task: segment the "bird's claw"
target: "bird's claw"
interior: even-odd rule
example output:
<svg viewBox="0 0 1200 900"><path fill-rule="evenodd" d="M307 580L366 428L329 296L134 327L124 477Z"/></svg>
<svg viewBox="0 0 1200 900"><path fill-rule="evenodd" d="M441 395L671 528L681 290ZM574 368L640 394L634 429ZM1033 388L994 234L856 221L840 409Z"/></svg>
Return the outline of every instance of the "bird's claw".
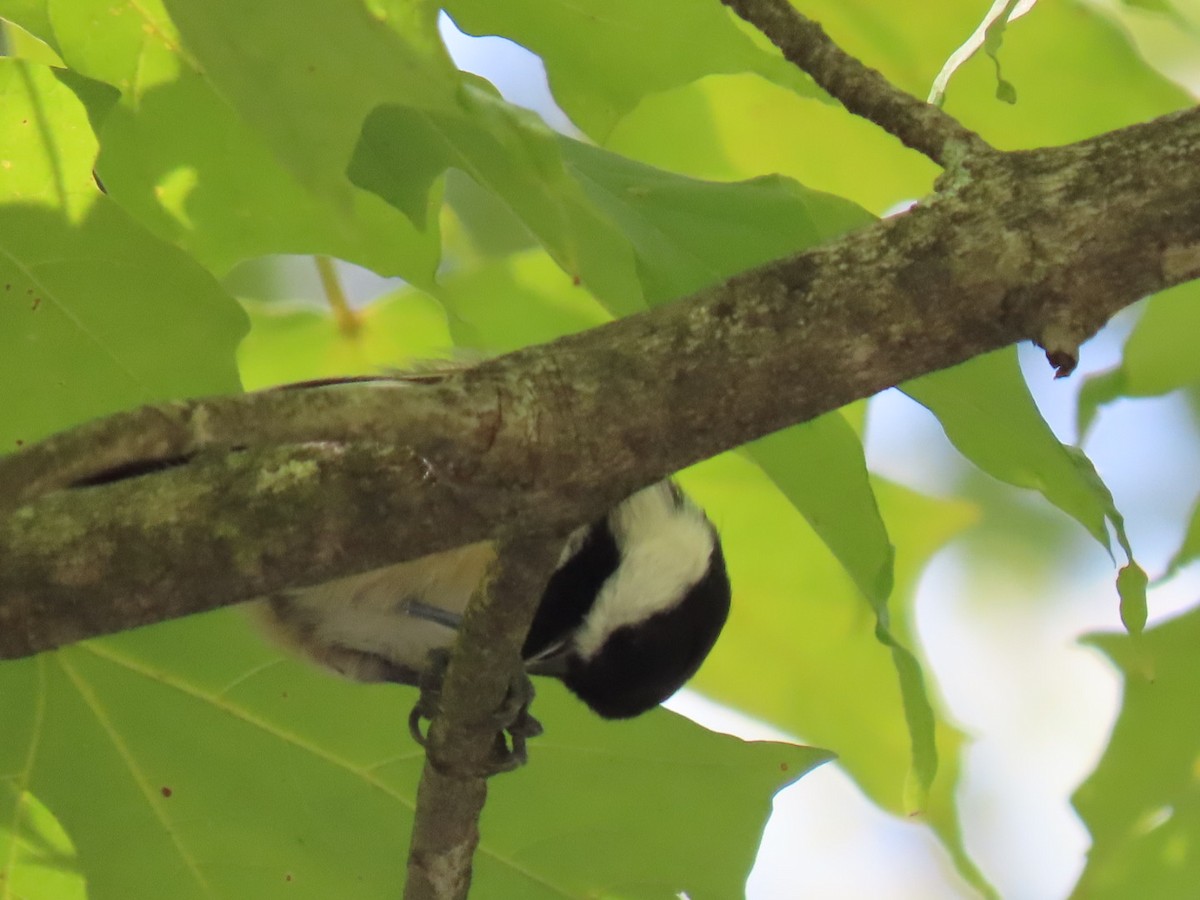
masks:
<svg viewBox="0 0 1200 900"><path fill-rule="evenodd" d="M534 689L527 673L522 669L511 681L504 701L494 715L496 738L491 765L493 773L512 771L527 763L527 739L543 734L543 725L528 711L534 697ZM439 711L442 685L449 662L450 655L447 649L436 649L430 652L427 665L421 674L418 700L409 714L408 723L410 734L419 745L426 747L428 736L422 729L422 720L432 720Z"/></svg>

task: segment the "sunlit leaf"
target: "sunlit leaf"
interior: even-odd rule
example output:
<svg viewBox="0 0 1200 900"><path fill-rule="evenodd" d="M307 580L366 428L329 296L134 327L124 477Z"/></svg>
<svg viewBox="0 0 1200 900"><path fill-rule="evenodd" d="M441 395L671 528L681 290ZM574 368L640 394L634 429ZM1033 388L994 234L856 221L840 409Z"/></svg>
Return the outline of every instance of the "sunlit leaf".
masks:
<svg viewBox="0 0 1200 900"><path fill-rule="evenodd" d="M17 747L20 779L62 822L74 841L92 900L156 896L167 883L172 897L390 897L403 882L404 857L423 754L408 735L404 720L415 695L405 688L351 684L285 660L263 645L239 611L225 611L102 640L0 667L1 697L22 689L44 715L7 717L4 744ZM619 885L623 896L648 897L685 890L735 894L745 879L773 793L828 757L820 751L780 744L752 744L706 731L666 711L621 724L599 720L563 690L546 687L536 703L548 733L531 747L532 764L524 771L493 782L474 879L476 891L490 897L577 897Z"/></svg>
<svg viewBox="0 0 1200 900"><path fill-rule="evenodd" d="M49 64L52 60L36 58L39 53L30 44L40 44L61 65L48 9L48 0L0 0L0 17L7 23L2 31L6 47L5 54L35 62Z"/></svg>
<svg viewBox="0 0 1200 900"><path fill-rule="evenodd" d="M0 403L0 452L87 418L152 400L238 390L233 351L245 328L245 316L208 273L183 254L145 231L98 190L90 173L96 145L83 107L51 70L11 60L0 60L0 142L12 164L0 167Z"/></svg>
<svg viewBox="0 0 1200 900"><path fill-rule="evenodd" d="M891 651L899 680L912 749L912 796L905 801L910 809L923 808L937 770L934 712L928 698L921 666L914 656L892 632L888 604L892 591L894 550L879 512L859 438L839 413L832 413L805 424L767 436L750 445L747 452L796 507L849 574L876 614L876 637Z"/></svg>
<svg viewBox="0 0 1200 900"><path fill-rule="evenodd" d="M465 87L459 96L460 110L452 113L426 112L395 105L379 106L368 118L348 171L353 181L413 217L436 178L448 167L457 167L505 200L569 276L587 284L598 295L629 298L637 304L641 294L628 245L609 220L600 215L564 167L556 136L535 116L505 104L484 87Z"/></svg>
<svg viewBox="0 0 1200 900"><path fill-rule="evenodd" d="M1141 397L1156 396L1200 382L1200 354L1196 353L1191 339L1200 331L1200 282L1191 281L1154 295L1146 304L1141 316L1125 343L1122 360L1116 368L1089 378L1082 388L1079 411L1079 434L1086 433L1099 407L1120 397Z"/></svg>
<svg viewBox="0 0 1200 900"><path fill-rule="evenodd" d="M478 0L451 0L446 7L460 29L473 34L497 34L511 39L538 54L545 63L550 86L559 105L585 133L602 142L617 120L646 96L696 80L707 74L754 71L795 91L810 95L820 94L810 80L763 40L755 41L728 11L716 3L696 3L691 0L658 0L652 4L633 0L585 0L571 3L522 0L499 5Z"/></svg>
<svg viewBox="0 0 1200 900"><path fill-rule="evenodd" d="M710 183L675 175L575 141L564 140L560 143L569 169L598 210L606 214L632 246L648 303L652 305L687 295L738 272L790 254L871 222L873 218L862 209L840 198L813 191L787 178L769 177L733 184Z"/></svg>
<svg viewBox="0 0 1200 900"><path fill-rule="evenodd" d="M893 549L879 511L867 471L861 441L839 413L831 413L802 425L764 437L750 444L746 452L781 489L848 572L865 598L875 606L885 605L893 586Z"/></svg>
<svg viewBox="0 0 1200 900"><path fill-rule="evenodd" d="M691 85L648 97L616 127L605 145L610 149L655 166L701 178L729 181L758 176L785 175L813 189L844 197L879 215L901 202L927 194L939 170L928 159L905 148L874 125L833 106L799 96L779 86L752 75L711 76ZM854 154L846 154L846 147L855 147Z"/></svg>
<svg viewBox="0 0 1200 900"><path fill-rule="evenodd" d="M420 97L424 106L454 91L458 75L439 55L434 28L408 30L403 38L368 15L359 5L309 1L275 9L290 26L281 30L268 4L203 4L203 14L183 0L171 8L188 26L187 45L158 0L115 6L101 0L75 0L50 6L54 40L72 71L117 88L120 102L90 111L102 142L97 167L111 196L155 232L193 253L214 271L223 272L238 261L269 253L322 252L428 284L437 263L437 231L423 231L375 197L353 190L343 171L367 108L388 96ZM396 78L368 84L361 78L367 71L408 72L403 59L422 70L421 87L398 88ZM265 50L282 54L261 70ZM370 33L370 47L346 45Z"/></svg>
<svg viewBox="0 0 1200 900"><path fill-rule="evenodd" d="M957 449L982 469L1002 481L1036 491L1082 524L1096 540L1109 549L1107 498L1101 496L1045 422L1032 399L1017 363L1015 347L978 357L959 366L906 382L901 390L934 413Z"/></svg>
<svg viewBox="0 0 1200 900"><path fill-rule="evenodd" d="M791 176L811 188L845 196L877 214L926 194L939 170L925 158L905 148L880 129L833 106L804 98L754 75L713 75L696 83L649 96L616 126L605 146L652 164L698 177L734 180L775 173ZM1045 3L1010 26L1004 49L1004 77L1020 88L1020 102L1016 107L996 101L996 77L990 59L975 57L958 70L946 110L995 145L1007 149L1066 143L1193 105L1188 95L1146 64L1124 31L1091 7L1075 3ZM926 97L943 62L976 26L986 4L956 3L891 4L814 0L803 7L844 50L882 72L889 80L915 96Z"/></svg>
<svg viewBox="0 0 1200 900"><path fill-rule="evenodd" d="M1173 555L1168 565L1167 576L1172 575L1179 569L1200 557L1200 499L1198 499L1192 510L1184 538L1179 548Z"/></svg>
<svg viewBox="0 0 1200 900"><path fill-rule="evenodd" d="M251 322L251 331L239 349L239 364L245 386L249 390L287 382L342 375L379 373L388 369L410 367L413 363L449 358L451 343L445 315L438 303L419 291L407 290L376 301L358 313L358 329L352 334L343 333L328 310L287 304L245 303Z"/></svg>
<svg viewBox="0 0 1200 900"><path fill-rule="evenodd" d="M553 134L534 118L505 106L482 89L463 94L468 116L417 115L398 107L383 107L370 117L350 170L352 179L412 216L426 189L449 165L461 169L502 198L572 279L577 279L613 311L622 314L682 296L753 265L794 252L870 221L870 215L845 200L811 191L786 179L771 178L730 185L680 177Z"/></svg>
<svg viewBox="0 0 1200 900"><path fill-rule="evenodd" d="M368 112L383 102L429 111L446 111L455 108L459 78L437 32L435 5L415 2L347 3L337 0L259 0L250 4L229 0L163 0L182 38L188 60L214 85L219 95L266 137L273 150L301 182L333 197L350 193L342 175Z"/></svg>
<svg viewBox="0 0 1200 900"><path fill-rule="evenodd" d="M1200 779L1196 770L1200 752L1200 717L1188 714L1200 692L1200 610L1194 609L1137 637L1097 634L1085 640L1105 652L1120 669L1124 680L1124 701L1108 747L1098 766L1072 799L1093 838L1087 865L1072 895L1079 898L1189 897L1200 882Z"/></svg>
<svg viewBox="0 0 1200 900"><path fill-rule="evenodd" d="M542 250L530 250L447 278L437 294L449 314L449 325L456 346L470 348L485 353L501 353L544 342L611 321L612 316L583 286L575 284Z"/></svg>
<svg viewBox="0 0 1200 900"><path fill-rule="evenodd" d="M683 477L684 486L709 512L721 533L735 591L730 623L697 681L700 690L839 754L838 762L877 804L896 814L929 822L945 842L965 875L983 884L961 845L954 800L961 736L938 712L935 727L937 754L941 762L925 807L914 809L912 740L892 652L876 638L876 615L847 573L786 498L749 462L728 454L690 469ZM892 596L892 632L908 643L911 599L916 577L934 551L973 519L974 511L966 505L935 501L875 480L874 489L896 550L896 588Z"/></svg>

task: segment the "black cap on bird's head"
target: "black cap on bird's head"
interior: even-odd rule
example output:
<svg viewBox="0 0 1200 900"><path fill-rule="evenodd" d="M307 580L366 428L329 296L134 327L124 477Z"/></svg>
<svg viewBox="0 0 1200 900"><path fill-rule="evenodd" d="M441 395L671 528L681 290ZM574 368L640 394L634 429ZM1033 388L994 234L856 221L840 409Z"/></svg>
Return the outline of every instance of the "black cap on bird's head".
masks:
<svg viewBox="0 0 1200 900"><path fill-rule="evenodd" d="M670 697L696 672L712 648L729 614L731 590L718 537L704 514L671 481L664 481L638 492L613 509L605 518L573 535L539 605L523 651L530 672L558 677L598 714L612 719L642 714Z"/></svg>

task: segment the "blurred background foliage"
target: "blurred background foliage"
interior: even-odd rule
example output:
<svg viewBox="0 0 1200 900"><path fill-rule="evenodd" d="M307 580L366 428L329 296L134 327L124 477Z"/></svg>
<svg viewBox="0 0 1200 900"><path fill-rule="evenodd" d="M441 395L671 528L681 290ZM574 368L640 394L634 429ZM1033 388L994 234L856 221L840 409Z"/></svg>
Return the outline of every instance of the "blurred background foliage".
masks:
<svg viewBox="0 0 1200 900"><path fill-rule="evenodd" d="M715 0L424 3L413 0L142 0L0 0L7 52L0 70L0 453L97 415L151 401L504 352L632 314L903 209L929 192L938 169L872 125L848 115ZM549 685L537 703L550 732L535 743L529 768L494 782L475 883L480 897L731 897L742 891L776 792L834 753L838 759L781 793L747 889L752 897L1185 897L1200 880L1194 559L1200 552L1195 284L1164 292L1122 315L1084 350L1080 374L1059 384L1035 348L1009 348L694 466L680 477L721 529L736 592L730 625L689 693L634 723L599 723ZM401 729L408 691L343 684L278 655L234 608L0 665L0 896L61 897L176 897L393 896L400 881L420 755ZM1000 149L1070 142L1192 105L1200 57L1197 2L1042 2L1008 24L1001 42L953 71L944 107ZM797 3L846 49L920 97L989 11L979 0L821 2Z"/></svg>

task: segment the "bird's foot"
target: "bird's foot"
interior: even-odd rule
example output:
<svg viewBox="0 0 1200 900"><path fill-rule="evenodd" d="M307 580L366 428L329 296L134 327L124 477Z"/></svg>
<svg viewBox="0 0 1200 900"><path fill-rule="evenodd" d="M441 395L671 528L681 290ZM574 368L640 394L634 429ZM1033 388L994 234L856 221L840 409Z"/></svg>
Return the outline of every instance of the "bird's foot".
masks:
<svg viewBox="0 0 1200 900"><path fill-rule="evenodd" d="M496 730L496 737L488 774L515 770L527 762L527 740L543 733L543 726L529 711L535 692L529 676L522 668L512 679L502 705L495 711L492 721ZM427 664L421 674L419 686L420 694L409 716L409 730L415 741L422 746L426 746L428 736L422 729L422 720L433 720L440 708L442 686L451 655L447 649L437 649L430 652Z"/></svg>

